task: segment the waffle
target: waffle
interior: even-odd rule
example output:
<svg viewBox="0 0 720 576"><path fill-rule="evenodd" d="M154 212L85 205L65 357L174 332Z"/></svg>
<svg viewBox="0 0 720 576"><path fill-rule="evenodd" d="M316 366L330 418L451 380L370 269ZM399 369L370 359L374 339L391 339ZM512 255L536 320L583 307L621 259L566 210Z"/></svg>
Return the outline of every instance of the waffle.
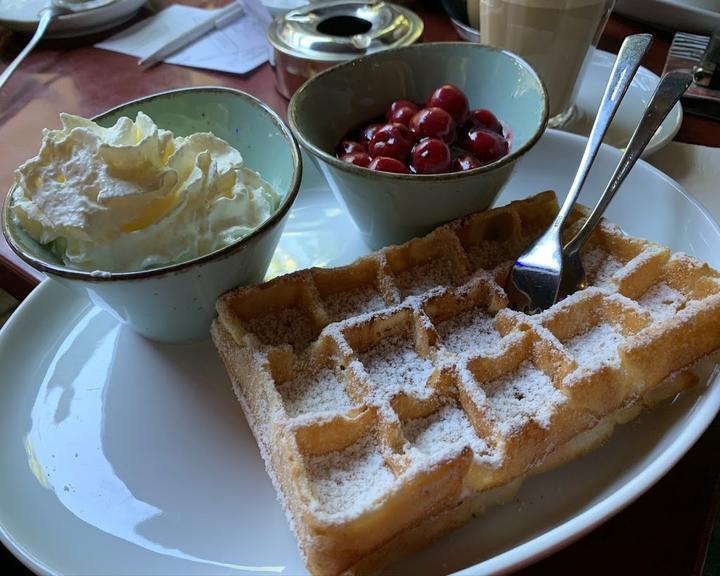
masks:
<svg viewBox="0 0 720 576"><path fill-rule="evenodd" d="M212 333L311 574L368 573L450 531L489 506L509 500L526 477L562 463L603 443L616 425L632 418L643 408L680 391L698 380L688 368L720 347L720 275L704 263L650 242L626 236L618 227L602 221L582 254L590 285L535 317L512 311L502 287L511 263L550 222L559 208L554 193L547 191L531 198L457 220L403 245L385 248L342 268L302 270L253 287L235 289L219 298ZM569 232L578 226L587 212L576 210Z"/></svg>

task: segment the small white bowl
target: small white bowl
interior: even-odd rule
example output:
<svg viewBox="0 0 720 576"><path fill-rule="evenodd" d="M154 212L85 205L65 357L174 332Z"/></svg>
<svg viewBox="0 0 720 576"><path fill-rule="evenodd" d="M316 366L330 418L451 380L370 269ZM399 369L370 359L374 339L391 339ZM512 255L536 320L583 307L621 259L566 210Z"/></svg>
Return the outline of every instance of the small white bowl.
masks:
<svg viewBox="0 0 720 576"><path fill-rule="evenodd" d="M159 126L181 136L197 132L212 132L240 151L247 166L261 174L283 198L276 212L249 235L228 246L192 260L154 269L130 272L103 273L80 271L66 267L54 254L28 236L11 215L14 188L7 194L2 220L3 233L9 245L20 258L49 276L73 288L85 290L90 298L141 334L151 339L168 342L190 341L208 338L210 324L215 315L215 301L220 294L238 285L254 283L262 280L278 242L290 208L298 193L302 172L300 151L289 129L273 111L254 97L236 90L218 87L198 87L159 93L117 107L94 118L97 123L109 127L122 115L134 118L139 111L146 113Z"/></svg>

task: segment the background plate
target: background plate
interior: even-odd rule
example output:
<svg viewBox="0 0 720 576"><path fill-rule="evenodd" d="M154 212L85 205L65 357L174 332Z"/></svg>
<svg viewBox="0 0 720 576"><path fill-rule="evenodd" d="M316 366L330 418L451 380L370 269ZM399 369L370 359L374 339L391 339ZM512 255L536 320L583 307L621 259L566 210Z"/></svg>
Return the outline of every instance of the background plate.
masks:
<svg viewBox="0 0 720 576"><path fill-rule="evenodd" d="M150 342L124 328L80 294L47 280L23 302L0 333L0 538L37 571L61 574L213 574L302 573L303 567L295 543L221 363L210 341L188 345L166 345ZM687 450L708 425L720 406L720 382L701 386L619 428L605 447L557 470L527 481L514 502L494 510L389 570L394 574L443 574L465 568L473 575L518 567L567 543L618 511L660 478ZM632 234L648 237L720 265L720 231L708 214L673 182L645 163L638 163L610 208L610 216ZM300 196L293 209L272 268L275 273L313 264L344 264L366 251L318 174L308 163ZM520 163L499 204L549 188L567 190L585 142L583 138L550 130ZM618 151L604 146L588 182L585 201L598 194L618 158Z"/></svg>
<svg viewBox="0 0 720 576"><path fill-rule="evenodd" d="M111 28L128 20L141 8L146 0L118 0L108 5L88 11L60 16L56 21L51 24L45 36L49 38L57 38L79 36L94 33ZM22 32L33 33L39 21L39 11L49 4L49 0L0 0L0 25Z"/></svg>
<svg viewBox="0 0 720 576"><path fill-rule="evenodd" d="M627 92L605 137L604 142L621 149L627 145L644 112L659 81L659 77L645 67L640 67ZM578 119L573 121L566 127L566 131L588 136L617 55L600 50L595 50L593 56L578 93L576 104L582 113ZM683 115L681 104L678 102L653 136L642 156L647 157L668 144L681 127Z"/></svg>

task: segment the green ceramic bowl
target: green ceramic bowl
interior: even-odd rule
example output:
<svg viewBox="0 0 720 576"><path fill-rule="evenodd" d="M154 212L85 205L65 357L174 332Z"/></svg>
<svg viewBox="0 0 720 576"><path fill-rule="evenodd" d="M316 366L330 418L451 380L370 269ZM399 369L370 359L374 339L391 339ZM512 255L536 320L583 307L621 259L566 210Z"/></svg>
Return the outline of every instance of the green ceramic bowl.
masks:
<svg viewBox="0 0 720 576"><path fill-rule="evenodd" d="M477 44L463 43L428 43L379 52L334 67L314 77L297 91L290 102L288 115L291 128L302 146L318 165L340 202L344 204L367 244L374 249L424 234L441 223L490 206L509 177L517 160L534 145L545 130L548 117L548 100L542 81L526 62L512 53ZM510 153L498 161L467 172L432 175L406 175L377 172L342 162L334 156L336 146L347 131L383 114L392 101L401 98L424 102L436 87L447 83L454 84L465 92L472 108L489 108L509 129L512 137Z"/></svg>
<svg viewBox="0 0 720 576"><path fill-rule="evenodd" d="M228 142L242 154L246 166L260 173L282 196L281 204L274 215L249 235L228 246L206 255L173 265L141 271L115 273L78 271L67 267L52 253L27 235L12 217L13 189L8 193L2 217L3 231L10 246L24 261L71 287L86 290L91 297L137 332L153 339L164 341L187 341L208 338L210 324L215 314L215 300L222 293L238 285L253 283L262 280L278 242L290 208L298 193L302 171L300 151L289 129L276 114L256 98L236 90L218 87L196 87L155 94L117 107L94 118L101 126L111 126L123 115L134 119L138 111L146 113L159 126L181 136L209 131Z"/></svg>

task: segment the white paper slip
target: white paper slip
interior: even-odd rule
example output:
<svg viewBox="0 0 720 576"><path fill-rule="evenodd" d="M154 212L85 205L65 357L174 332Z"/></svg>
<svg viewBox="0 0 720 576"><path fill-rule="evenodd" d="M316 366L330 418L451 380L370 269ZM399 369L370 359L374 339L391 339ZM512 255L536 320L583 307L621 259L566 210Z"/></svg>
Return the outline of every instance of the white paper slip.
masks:
<svg viewBox="0 0 720 576"><path fill-rule="evenodd" d="M216 29L168 57L163 61L174 64L242 74L251 70L268 60L270 48L266 38L267 21L263 12L264 8L255 0L247 0L242 3L246 6L246 13L221 29ZM96 47L141 58L146 57L197 25L213 18L217 11L175 4L96 45Z"/></svg>

